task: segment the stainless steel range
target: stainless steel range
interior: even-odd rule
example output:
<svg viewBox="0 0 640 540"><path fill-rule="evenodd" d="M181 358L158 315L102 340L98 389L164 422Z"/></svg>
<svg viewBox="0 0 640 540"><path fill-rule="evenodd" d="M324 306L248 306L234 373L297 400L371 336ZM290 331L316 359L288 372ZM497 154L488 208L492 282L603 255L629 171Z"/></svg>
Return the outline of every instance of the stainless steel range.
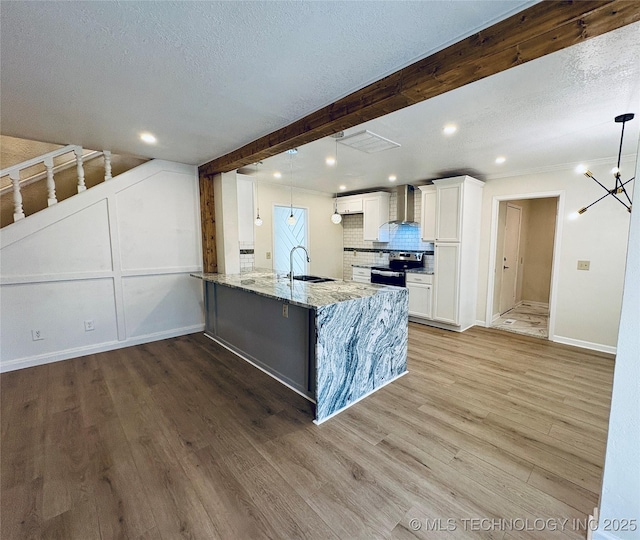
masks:
<svg viewBox="0 0 640 540"><path fill-rule="evenodd" d="M371 267L371 283L391 285L405 287L406 285L406 269L418 268L423 266L423 253L419 252L391 252L389 258L389 266Z"/></svg>

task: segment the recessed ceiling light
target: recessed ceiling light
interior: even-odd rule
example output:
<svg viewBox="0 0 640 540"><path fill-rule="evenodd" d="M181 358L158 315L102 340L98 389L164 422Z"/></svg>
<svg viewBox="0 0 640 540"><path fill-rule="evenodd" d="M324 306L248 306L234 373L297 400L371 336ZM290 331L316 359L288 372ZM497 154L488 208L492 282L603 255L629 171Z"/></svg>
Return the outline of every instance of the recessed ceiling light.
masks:
<svg viewBox="0 0 640 540"><path fill-rule="evenodd" d="M279 172L274 172L273 176L278 179L282 177L282 174Z"/></svg>
<svg viewBox="0 0 640 540"><path fill-rule="evenodd" d="M444 126L443 131L445 135L450 135L454 134L457 130L457 126L453 124L448 124Z"/></svg>
<svg viewBox="0 0 640 540"><path fill-rule="evenodd" d="M144 142L148 144L153 144L157 142L157 140L155 136L150 133L140 133L140 139Z"/></svg>
<svg viewBox="0 0 640 540"><path fill-rule="evenodd" d="M588 170L587 166L583 164L580 164L576 166L575 171L579 174L583 174Z"/></svg>
<svg viewBox="0 0 640 540"><path fill-rule="evenodd" d="M341 185L340 184L339 189L343 191L344 190L346 190L346 186L345 185Z"/></svg>
<svg viewBox="0 0 640 540"><path fill-rule="evenodd" d="M388 178L389 181L393 182L397 180L397 179L396 175L390 175Z"/></svg>
<svg viewBox="0 0 640 540"><path fill-rule="evenodd" d="M333 157L327 157L325 161L327 165L331 166L335 165L336 161L337 160Z"/></svg>
<svg viewBox="0 0 640 540"><path fill-rule="evenodd" d="M500 156L496 158L495 161L496 164L503 164L506 160L507 159L503 156Z"/></svg>

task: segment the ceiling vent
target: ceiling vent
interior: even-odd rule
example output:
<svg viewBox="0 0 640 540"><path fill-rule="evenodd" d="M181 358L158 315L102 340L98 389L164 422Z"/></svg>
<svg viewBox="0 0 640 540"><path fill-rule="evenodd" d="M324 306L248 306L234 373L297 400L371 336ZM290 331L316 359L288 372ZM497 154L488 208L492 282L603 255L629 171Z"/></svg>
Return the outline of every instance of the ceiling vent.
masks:
<svg viewBox="0 0 640 540"><path fill-rule="evenodd" d="M400 147L401 145L367 130L365 130L354 134L345 136L337 140L339 143L367 153L375 153L394 148Z"/></svg>

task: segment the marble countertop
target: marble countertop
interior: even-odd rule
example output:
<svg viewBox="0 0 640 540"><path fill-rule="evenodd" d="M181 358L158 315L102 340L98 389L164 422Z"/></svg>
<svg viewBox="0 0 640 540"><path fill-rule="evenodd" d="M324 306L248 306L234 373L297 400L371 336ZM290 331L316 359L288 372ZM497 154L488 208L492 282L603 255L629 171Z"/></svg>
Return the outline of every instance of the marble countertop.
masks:
<svg viewBox="0 0 640 540"><path fill-rule="evenodd" d="M369 269L370 269L375 266L380 266L383 264L381 263L379 264L353 264L350 266L355 267Z"/></svg>
<svg viewBox="0 0 640 540"><path fill-rule="evenodd" d="M288 277L278 277L274 271L257 269L255 271L237 274L199 273L192 273L191 276L230 287L248 291L253 293L283 301L306 308L316 309L320 307L378 295L403 293L404 288L384 285L379 285L339 280L321 283L311 283L294 280L292 289Z"/></svg>
<svg viewBox="0 0 640 540"><path fill-rule="evenodd" d="M435 273L434 272L423 267L421 268L407 269L406 272L409 273L416 273L423 274L432 275Z"/></svg>

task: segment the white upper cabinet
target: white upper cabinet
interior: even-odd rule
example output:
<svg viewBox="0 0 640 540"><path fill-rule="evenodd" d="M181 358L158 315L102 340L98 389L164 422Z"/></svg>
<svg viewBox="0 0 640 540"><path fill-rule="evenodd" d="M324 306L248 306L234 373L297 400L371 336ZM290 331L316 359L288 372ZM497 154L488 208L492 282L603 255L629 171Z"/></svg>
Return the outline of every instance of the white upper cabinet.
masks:
<svg viewBox="0 0 640 540"><path fill-rule="evenodd" d="M390 194L385 192L374 192L376 193L364 194L362 195L364 213L363 222L363 237L364 241L389 242L389 227L387 224L389 220L389 206Z"/></svg>
<svg viewBox="0 0 640 540"><path fill-rule="evenodd" d="M435 185L429 185L427 186L420 186L422 200L421 213L421 239L426 242L435 242L436 236L436 204L437 194Z"/></svg>
<svg viewBox="0 0 640 540"><path fill-rule="evenodd" d="M462 218L462 200L463 186L461 182L452 179L452 181L446 180L435 181L437 194L436 199L436 222L435 241L440 242L459 242L461 238Z"/></svg>
<svg viewBox="0 0 640 540"><path fill-rule="evenodd" d="M351 196L341 197L337 199L337 205L338 213L340 214L363 213L363 199L362 195Z"/></svg>

